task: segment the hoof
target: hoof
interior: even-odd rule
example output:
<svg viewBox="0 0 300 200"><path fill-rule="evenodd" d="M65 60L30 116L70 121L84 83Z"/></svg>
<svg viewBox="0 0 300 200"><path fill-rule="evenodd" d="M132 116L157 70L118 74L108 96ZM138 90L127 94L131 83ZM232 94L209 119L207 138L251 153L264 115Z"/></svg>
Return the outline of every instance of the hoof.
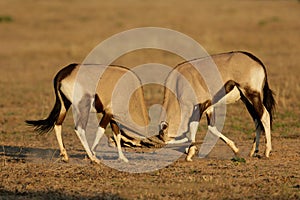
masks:
<svg viewBox="0 0 300 200"><path fill-rule="evenodd" d="M259 150L253 150L249 153L249 157L257 157L258 155Z"/></svg>
<svg viewBox="0 0 300 200"><path fill-rule="evenodd" d="M67 155L65 154L60 154L61 160L62 161L66 163L70 162L69 161L69 159Z"/></svg>
<svg viewBox="0 0 300 200"><path fill-rule="evenodd" d="M92 164L95 164L99 165L100 164L100 160L92 160L92 162L91 160Z"/></svg>
<svg viewBox="0 0 300 200"><path fill-rule="evenodd" d="M265 152L265 157L268 158L270 157L271 150Z"/></svg>
<svg viewBox="0 0 300 200"><path fill-rule="evenodd" d="M70 162L69 161L69 159L67 158L63 158L62 156L61 161L62 161L66 163Z"/></svg>
<svg viewBox="0 0 300 200"><path fill-rule="evenodd" d="M255 153L253 157L255 157L259 159L263 158L260 156L262 155L256 154Z"/></svg>
<svg viewBox="0 0 300 200"><path fill-rule="evenodd" d="M95 157L93 157L92 159L91 157L91 162L94 164L100 164L101 163L99 159Z"/></svg>
<svg viewBox="0 0 300 200"><path fill-rule="evenodd" d="M185 160L188 162L192 162L193 160L189 157L187 156Z"/></svg>
<svg viewBox="0 0 300 200"><path fill-rule="evenodd" d="M189 149L185 151L187 151L186 161L191 162L192 161L192 157L196 154L198 150L197 146L193 145L192 145L188 148Z"/></svg>

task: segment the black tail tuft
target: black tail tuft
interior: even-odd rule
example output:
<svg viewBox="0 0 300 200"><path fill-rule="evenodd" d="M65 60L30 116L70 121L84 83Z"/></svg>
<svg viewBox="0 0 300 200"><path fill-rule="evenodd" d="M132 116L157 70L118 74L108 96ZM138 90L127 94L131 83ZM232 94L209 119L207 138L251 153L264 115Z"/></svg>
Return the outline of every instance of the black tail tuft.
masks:
<svg viewBox="0 0 300 200"><path fill-rule="evenodd" d="M57 99L55 104L51 112L47 118L42 120L26 120L25 122L29 125L34 127L34 131L38 132L40 134L44 134L50 132L53 128L57 119L58 119L60 113L61 107L61 103L60 105L59 99Z"/></svg>
<svg viewBox="0 0 300 200"><path fill-rule="evenodd" d="M275 113L276 102L274 98L274 94L271 89L270 90L267 80L263 89L263 103L269 113L270 117L270 123L272 128L273 117L274 111Z"/></svg>
<svg viewBox="0 0 300 200"><path fill-rule="evenodd" d="M59 116L61 109L61 105L62 107L59 97L59 87L60 85L59 80L60 82L59 78L58 74L57 74L54 79L53 84L54 82L54 87L55 95L56 99L55 104L51 112L47 118L42 120L26 120L25 122L29 125L34 127L34 131L38 132L40 134L44 134L50 132L54 127L55 123L57 120Z"/></svg>
<svg viewBox="0 0 300 200"><path fill-rule="evenodd" d="M42 120L26 120L25 122L29 125L34 127L34 130L41 134L47 133L53 129L55 124L59 118L61 113L61 109L63 105L66 110L70 107L71 103L64 95L60 90L61 85L61 81L66 77L72 73L72 72L78 64L73 63L75 64L71 64L64 68L59 71L56 75L53 81L54 87L55 96L56 100L55 99L55 104L51 112L47 118Z"/></svg>

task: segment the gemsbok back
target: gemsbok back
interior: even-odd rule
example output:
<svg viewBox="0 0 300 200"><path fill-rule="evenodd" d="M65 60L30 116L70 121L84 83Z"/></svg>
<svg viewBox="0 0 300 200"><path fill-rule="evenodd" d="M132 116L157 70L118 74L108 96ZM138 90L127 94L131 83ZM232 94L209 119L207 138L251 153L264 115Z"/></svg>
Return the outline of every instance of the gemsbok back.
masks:
<svg viewBox="0 0 300 200"><path fill-rule="evenodd" d="M235 154L238 154L239 150L232 141L223 135L215 126L215 110L216 106L225 100L227 104L233 103L240 100L245 104L247 109L254 121L256 129L256 134L250 154L250 156L254 156L259 150L259 140L261 132L265 131L266 143L265 157L268 157L272 149L271 142L271 134L272 116L275 106L275 102L272 91L269 87L266 69L263 63L256 57L250 53L241 51L234 51L210 56L189 61L177 65L167 78L165 83L168 88L174 88L177 98L177 100L171 90L165 90L164 101L163 106L166 111L166 115L161 123L160 136L164 139L165 143L175 143L177 141L173 139L177 137L178 124L183 120L187 121L184 125L184 133L191 132L190 139L192 142L191 148L195 142L195 138L200 119L202 114L206 114L208 123L208 130L215 135L219 137L232 149ZM222 96L217 93L211 95L203 78L197 70L192 65L200 66L204 70L208 68L207 64L212 60L216 65L222 79L224 92ZM196 95L196 102L188 101L183 94L185 89L179 85L182 80L178 75L184 76L194 90ZM180 108L179 103L183 105L184 109ZM191 161L191 155L186 159ZM180 116L179 112L184 112Z"/></svg>
<svg viewBox="0 0 300 200"><path fill-rule="evenodd" d="M120 130L118 124L119 117L117 113L113 113L112 104L113 92L118 81L126 74L128 83L131 87L135 86L136 90L131 95L129 107L131 116L135 122L145 127L148 123L148 117L143 95L143 91L140 80L133 72L126 68L121 66L107 66L94 64L90 66L86 64L70 64L58 72L54 79L55 103L53 108L49 115L46 119L38 120L27 120L26 123L33 126L35 131L39 132L40 134L50 132L54 127L60 150L61 159L66 162L69 160L62 138L62 124L68 110L72 104L76 112L76 115L73 114L75 123L75 131L81 142L88 156L91 160L93 162L99 163L100 162L95 153L95 149L107 126L110 123L117 146L119 155L119 159L128 162L122 151L120 142L121 138ZM97 83L94 92L84 88L89 83L82 83L78 82L78 76L81 66L88 70L90 69L93 76L93 69L103 68L104 71ZM91 148L89 147L86 136L87 119L91 109L95 110L95 112L103 114L98 126L94 142ZM90 77L86 76L85 80L90 82ZM74 97L78 95L76 99L74 103ZM122 100L122 96L117 97Z"/></svg>

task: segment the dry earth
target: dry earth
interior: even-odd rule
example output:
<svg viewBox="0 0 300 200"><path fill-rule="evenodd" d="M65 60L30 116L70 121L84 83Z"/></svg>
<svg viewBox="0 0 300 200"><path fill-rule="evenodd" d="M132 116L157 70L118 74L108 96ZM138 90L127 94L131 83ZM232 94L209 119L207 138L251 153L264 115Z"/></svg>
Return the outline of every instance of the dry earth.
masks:
<svg viewBox="0 0 300 200"><path fill-rule="evenodd" d="M157 2L133 0L119 1L87 1L71 0L67 1L4 0L0 2L0 92L0 199L190 199L300 199L300 127L299 123L300 105L300 84L299 80L300 42L299 1L195 1L161 1ZM24 119L36 119L46 117L53 105L52 78L61 67L74 62L82 62L86 55L103 40L117 33L133 28L146 26L153 26L169 28L179 31L195 39L211 54L234 50L245 50L250 51L262 59L267 67L270 85L276 94L277 108L273 130L273 151L269 159L247 157L252 141L254 126L245 108L240 103L229 106L225 126L223 133L237 143L246 162L232 162L233 153L221 141L205 159L196 159L192 162L185 162L183 156L168 167L148 173L134 173L121 172L103 165L92 165L85 158L85 154L79 141L74 134L72 116L68 114L64 127L65 144L71 158L69 164L59 162L58 146L54 134L37 136L24 123ZM123 65L132 66L149 62L159 62L174 66L181 60L177 57L165 52L146 50L125 55L116 62ZM151 91L145 94L149 104L159 101L160 88L155 92ZM205 133L205 119L197 136L201 139ZM261 156L264 149L262 141Z"/></svg>

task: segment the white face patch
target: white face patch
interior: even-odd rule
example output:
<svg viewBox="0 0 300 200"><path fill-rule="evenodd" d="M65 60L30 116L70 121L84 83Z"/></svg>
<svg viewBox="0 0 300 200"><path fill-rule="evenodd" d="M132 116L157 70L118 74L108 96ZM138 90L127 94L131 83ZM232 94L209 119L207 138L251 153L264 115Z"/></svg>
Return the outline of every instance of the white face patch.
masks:
<svg viewBox="0 0 300 200"><path fill-rule="evenodd" d="M160 124L160 130L166 130L168 127L168 123L164 121L163 120Z"/></svg>

